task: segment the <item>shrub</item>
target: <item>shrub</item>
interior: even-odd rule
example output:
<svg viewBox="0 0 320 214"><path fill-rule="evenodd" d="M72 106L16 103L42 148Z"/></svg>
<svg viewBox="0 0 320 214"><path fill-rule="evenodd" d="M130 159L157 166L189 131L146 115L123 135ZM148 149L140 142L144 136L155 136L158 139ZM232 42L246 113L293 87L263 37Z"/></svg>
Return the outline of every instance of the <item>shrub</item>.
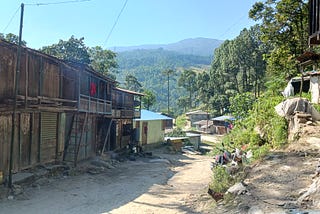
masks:
<svg viewBox="0 0 320 214"><path fill-rule="evenodd" d="M230 142L234 142L234 147L240 148L244 145L246 145L248 149L252 150L254 158L258 158L262 156L271 148L279 148L287 142L287 121L283 118L277 115L274 109L274 107L282 101L283 97L277 96L266 96L261 97L254 103L253 108L249 113L249 117L236 121L233 130L223 140L224 144L228 144Z"/></svg>
<svg viewBox="0 0 320 214"><path fill-rule="evenodd" d="M166 136L169 137L185 137L186 135L186 133L180 128L176 128L172 130L172 132L167 133Z"/></svg>
<svg viewBox="0 0 320 214"><path fill-rule="evenodd" d="M176 123L176 127L182 129L184 129L187 124L187 118L185 114L181 115L176 118L176 122L174 123Z"/></svg>
<svg viewBox="0 0 320 214"><path fill-rule="evenodd" d="M226 168L222 166L216 166L213 170L213 178L210 184L210 189L212 189L216 192L226 192L228 189L233 183L233 179L228 173L226 170Z"/></svg>

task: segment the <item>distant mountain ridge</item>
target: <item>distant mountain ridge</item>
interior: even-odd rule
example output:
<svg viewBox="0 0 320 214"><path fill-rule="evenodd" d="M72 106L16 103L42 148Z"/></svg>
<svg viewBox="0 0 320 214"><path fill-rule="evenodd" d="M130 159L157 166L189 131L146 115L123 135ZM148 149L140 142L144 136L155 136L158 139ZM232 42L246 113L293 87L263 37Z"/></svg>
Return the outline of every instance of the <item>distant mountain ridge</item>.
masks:
<svg viewBox="0 0 320 214"><path fill-rule="evenodd" d="M212 39L208 38L204 38L198 37L200 38L195 38L185 39L175 43L167 44L153 44L147 45L129 46L115 47L111 47L110 50L120 53L121 52L136 50L147 49L145 50L156 49L161 49L161 48L165 50L177 52L181 54L189 55L208 56L212 56L213 54L213 50L218 47L223 43L223 40Z"/></svg>
<svg viewBox="0 0 320 214"><path fill-rule="evenodd" d="M118 47L113 50L118 54L116 58L118 65L117 72L115 76L121 87L125 87L125 79L127 75L134 75L141 84L144 89L151 90L156 96L157 103L151 107L151 110L158 111L162 111L167 108L167 76L162 73L169 69L175 70L170 79L170 102L171 108L174 111L178 110L178 99L187 95L187 91L178 85L178 81L182 71L186 69L196 70L199 72L204 72L209 70L213 58L214 50L220 46L223 41L219 40L203 38L196 38L194 39L186 39L175 43L164 45L146 45L126 47Z"/></svg>

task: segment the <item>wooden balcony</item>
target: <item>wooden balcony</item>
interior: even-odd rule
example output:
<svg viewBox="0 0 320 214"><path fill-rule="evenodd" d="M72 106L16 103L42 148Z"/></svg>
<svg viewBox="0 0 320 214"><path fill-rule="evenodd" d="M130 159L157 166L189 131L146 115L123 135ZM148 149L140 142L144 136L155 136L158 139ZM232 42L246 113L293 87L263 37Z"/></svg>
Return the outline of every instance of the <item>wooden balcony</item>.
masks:
<svg viewBox="0 0 320 214"><path fill-rule="evenodd" d="M112 103L111 101L95 98L88 96L84 95L80 95L80 99L78 107L80 112L84 112L100 114L107 114L111 115L112 113Z"/></svg>

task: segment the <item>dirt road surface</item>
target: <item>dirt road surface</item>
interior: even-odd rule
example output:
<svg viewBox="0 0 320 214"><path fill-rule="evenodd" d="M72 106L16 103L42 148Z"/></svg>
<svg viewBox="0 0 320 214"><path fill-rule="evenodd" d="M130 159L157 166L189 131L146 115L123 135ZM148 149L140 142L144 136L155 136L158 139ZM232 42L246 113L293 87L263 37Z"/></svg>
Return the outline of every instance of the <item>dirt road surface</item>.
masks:
<svg viewBox="0 0 320 214"><path fill-rule="evenodd" d="M108 170L102 173L93 175L86 173L80 175L63 177L52 179L46 179L39 185L28 186L24 188L23 193L11 200L7 199L0 201L0 213L21 214L34 214L41 213L54 214L61 213L76 214L129 213L167 213L202 213L198 199L200 195L205 195L211 174L210 165L210 157L198 155L176 154L170 154L161 153L152 155L158 158L139 158L135 161L129 161L121 162L116 168Z"/></svg>

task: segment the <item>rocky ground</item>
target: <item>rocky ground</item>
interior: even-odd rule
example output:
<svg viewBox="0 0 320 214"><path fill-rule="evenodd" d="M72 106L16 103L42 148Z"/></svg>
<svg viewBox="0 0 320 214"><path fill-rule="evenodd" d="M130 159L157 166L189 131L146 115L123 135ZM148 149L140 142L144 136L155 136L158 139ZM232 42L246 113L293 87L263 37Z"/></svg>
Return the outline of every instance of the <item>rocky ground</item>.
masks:
<svg viewBox="0 0 320 214"><path fill-rule="evenodd" d="M135 160L122 159L115 160L108 157L98 158L81 163L77 168L67 167L63 165L41 166L27 172L33 175L31 180L15 186L12 193L7 193L4 188L0 188L0 194L3 198L0 202L0 213L24 214L45 213L68 213L72 214L91 213L205 213L249 213L253 214L286 213L296 214L301 213L320 213L320 176L316 174L319 165L320 155L320 128L319 123L302 127L294 141L285 148L271 153L263 159L250 165L245 168L246 177L242 182L237 184L240 189L231 194L222 201L215 202L207 192L211 176L210 164L212 157L205 155L176 153L165 146L152 151L152 155L144 157L137 156ZM215 142L220 138L206 136L205 141L211 140Z"/></svg>
<svg viewBox="0 0 320 214"><path fill-rule="evenodd" d="M211 158L207 156L187 154L175 153L163 146L161 149L154 150L151 156L143 157L137 156L134 161L127 160L117 161L106 161L99 159L95 159L91 161L82 163L75 169L66 167L60 165L39 167L27 172L34 175L33 180L19 185L15 185L13 192L8 195L4 194L0 204L0 213L8 213L15 214L22 213L26 214L43 213L66 213L70 214L93 213L186 213L202 213L203 207L199 206L201 201L205 201L204 205L211 202L206 193L211 174L210 165Z"/></svg>

